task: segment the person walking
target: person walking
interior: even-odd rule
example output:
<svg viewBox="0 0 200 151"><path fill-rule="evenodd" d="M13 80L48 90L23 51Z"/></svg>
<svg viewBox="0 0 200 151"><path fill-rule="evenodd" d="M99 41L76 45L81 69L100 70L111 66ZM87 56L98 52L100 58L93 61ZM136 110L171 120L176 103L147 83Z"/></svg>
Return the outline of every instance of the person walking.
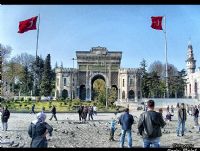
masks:
<svg viewBox="0 0 200 151"><path fill-rule="evenodd" d="M181 127L182 127L181 131L181 135L184 136L185 126L185 124L187 117L185 106L184 102L183 104L182 102L181 105L178 111L178 122L177 131L176 129L177 136L179 136L180 128Z"/></svg>
<svg viewBox="0 0 200 151"><path fill-rule="evenodd" d="M83 109L82 116L83 122L85 122L87 117L88 111L88 107L86 106L85 105Z"/></svg>
<svg viewBox="0 0 200 151"><path fill-rule="evenodd" d="M160 147L160 137L162 136L161 129L162 128L166 125L165 121L164 121L161 113L154 111L155 104L153 100L149 100L147 103L148 111L142 113L139 118L138 127L139 134L143 137L143 147L146 148L150 148L150 146L152 146L158 148Z"/></svg>
<svg viewBox="0 0 200 151"><path fill-rule="evenodd" d="M33 104L32 107L30 114L34 113L35 114L34 108L35 110L35 104Z"/></svg>
<svg viewBox="0 0 200 151"><path fill-rule="evenodd" d="M79 121L82 121L82 116L83 108L84 108L81 104L78 109L79 119Z"/></svg>
<svg viewBox="0 0 200 151"><path fill-rule="evenodd" d="M56 108L54 104L51 111L52 115L49 120L52 120L53 116L57 122L56 112Z"/></svg>
<svg viewBox="0 0 200 151"><path fill-rule="evenodd" d="M167 107L167 113L168 113L170 109L169 104Z"/></svg>
<svg viewBox="0 0 200 151"><path fill-rule="evenodd" d="M90 120L90 117L93 121L93 107L91 105L88 109L88 120Z"/></svg>
<svg viewBox="0 0 200 151"><path fill-rule="evenodd" d="M44 113L45 113L45 107L43 105L41 112Z"/></svg>
<svg viewBox="0 0 200 151"><path fill-rule="evenodd" d="M199 125L198 121L199 111L197 107L197 105L195 105L194 114L194 122L195 124L194 125L195 127Z"/></svg>
<svg viewBox="0 0 200 151"><path fill-rule="evenodd" d="M2 122L2 126L4 128L1 130L6 131L7 131L8 127L8 120L10 117L10 111L6 108L8 107L3 107L1 118Z"/></svg>
<svg viewBox="0 0 200 151"><path fill-rule="evenodd" d="M171 113L174 114L174 108L172 104L171 107Z"/></svg>
<svg viewBox="0 0 200 151"><path fill-rule="evenodd" d="M123 148L124 146L125 136L127 132L128 138L127 136L128 143L128 147L131 148L132 148L132 131L131 133L132 126L133 122L134 124L134 119L132 115L130 113L129 115L129 110L127 107L125 110L125 113L121 115L119 119L119 123L121 126L121 132L120 143L120 147Z"/></svg>
<svg viewBox="0 0 200 151"><path fill-rule="evenodd" d="M37 119L31 122L30 126L29 124L28 133L31 138L32 138L30 146L32 148L47 148L48 146L48 142L46 136L48 133L50 137L51 135L52 137L52 133L53 129L49 124L45 122L46 116L44 113L40 112L37 115Z"/></svg>
<svg viewBox="0 0 200 151"><path fill-rule="evenodd" d="M94 104L93 109L94 116L95 114L97 117L97 108Z"/></svg>
<svg viewBox="0 0 200 151"><path fill-rule="evenodd" d="M113 116L110 124L110 136L109 140L111 141L115 141L114 137L114 133L116 129L116 126L117 122Z"/></svg>

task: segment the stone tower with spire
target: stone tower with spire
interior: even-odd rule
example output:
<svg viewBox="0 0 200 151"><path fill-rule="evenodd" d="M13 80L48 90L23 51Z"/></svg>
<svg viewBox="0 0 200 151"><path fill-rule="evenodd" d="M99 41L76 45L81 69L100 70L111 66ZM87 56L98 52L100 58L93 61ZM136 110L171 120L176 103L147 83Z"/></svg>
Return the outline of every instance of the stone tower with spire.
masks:
<svg viewBox="0 0 200 151"><path fill-rule="evenodd" d="M186 62L187 72L188 74L193 73L195 72L196 66L196 60L194 60L193 48L190 41L189 41L187 53L187 58Z"/></svg>

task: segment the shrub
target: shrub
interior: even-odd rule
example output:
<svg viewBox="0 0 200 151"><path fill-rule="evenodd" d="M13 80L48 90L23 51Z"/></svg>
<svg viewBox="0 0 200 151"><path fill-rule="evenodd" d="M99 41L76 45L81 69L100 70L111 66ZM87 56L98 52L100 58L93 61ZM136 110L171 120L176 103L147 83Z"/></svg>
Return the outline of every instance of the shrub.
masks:
<svg viewBox="0 0 200 151"><path fill-rule="evenodd" d="M24 101L24 97L23 97L19 100Z"/></svg>
<svg viewBox="0 0 200 151"><path fill-rule="evenodd" d="M74 106L75 105L80 105L81 101L80 103L80 100L73 100L71 104Z"/></svg>
<svg viewBox="0 0 200 151"><path fill-rule="evenodd" d="M62 106L62 102L58 105Z"/></svg>

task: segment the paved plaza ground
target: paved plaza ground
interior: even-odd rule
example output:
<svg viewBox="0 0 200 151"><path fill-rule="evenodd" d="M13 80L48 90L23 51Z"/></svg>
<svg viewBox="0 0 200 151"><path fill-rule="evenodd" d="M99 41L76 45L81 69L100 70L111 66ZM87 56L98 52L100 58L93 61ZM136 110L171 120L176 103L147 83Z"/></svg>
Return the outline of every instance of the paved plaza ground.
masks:
<svg viewBox="0 0 200 151"><path fill-rule="evenodd" d="M52 138L48 137L49 141L49 147L58 148L68 148L68 147L72 148L76 147L87 148L93 148L91 147L97 148L101 147L108 148L113 148L119 147L120 129L120 125L117 125L117 129L115 133L115 141L109 141L109 127L108 122L111 118L115 116L114 113L99 113L95 116L93 121L88 121L84 124L80 124L78 120L78 113L57 113L58 123L54 119L49 121L51 114L47 112L47 118L46 120L54 129ZM30 122L36 118L36 114L22 113L11 113L11 115L8 124L8 131L4 132L0 130L0 141L14 141L14 143L11 147L7 144L0 144L1 147L10 147L25 148L30 146L31 138L29 137L27 132ZM177 137L175 131L176 133L177 117L177 111L175 111L175 115L172 122L168 123L166 127L162 129L163 135L161 138L161 147L172 147L172 143L192 144L196 147L200 147L200 135L195 128L193 128L194 123L192 116L188 116L188 119L186 125L186 135L182 137ZM130 111L135 117L135 123L132 128L133 146L136 147L142 147L142 140L141 136L137 135L137 124L139 115L144 111ZM127 146L127 139L124 145ZM167 113L164 111L164 115ZM0 127L2 128L2 124Z"/></svg>

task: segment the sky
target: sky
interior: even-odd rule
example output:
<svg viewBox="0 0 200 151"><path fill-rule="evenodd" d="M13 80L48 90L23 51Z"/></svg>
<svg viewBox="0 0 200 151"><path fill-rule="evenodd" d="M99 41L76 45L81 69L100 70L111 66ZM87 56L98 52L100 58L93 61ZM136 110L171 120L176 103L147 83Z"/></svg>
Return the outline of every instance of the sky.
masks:
<svg viewBox="0 0 200 151"><path fill-rule="evenodd" d="M185 69L186 65L185 61L187 57L187 48L189 40L190 40L193 47L194 57L197 61L195 66L200 67L200 61L197 59L200 58L200 5L0 5L0 43L4 45L8 45L12 47L12 52L11 57L18 55L25 52L35 56L36 44L37 30L32 30L21 34L17 33L19 24L19 22L30 18L40 14L40 26L38 50L38 55L42 56L45 60L47 54L51 54L52 67L54 68L56 61L60 67L62 61L64 67L73 67L73 63L72 58L76 58L76 51L88 51L93 47L102 46L100 47L105 47L110 51L122 51L121 67L126 68L136 68L140 66L140 62L144 59L146 60L148 66L155 61L160 61L165 64L165 40L163 31L157 30L151 28L151 16L166 16L166 23L168 63L173 64L179 70ZM77 65L75 61L75 67Z"/></svg>

